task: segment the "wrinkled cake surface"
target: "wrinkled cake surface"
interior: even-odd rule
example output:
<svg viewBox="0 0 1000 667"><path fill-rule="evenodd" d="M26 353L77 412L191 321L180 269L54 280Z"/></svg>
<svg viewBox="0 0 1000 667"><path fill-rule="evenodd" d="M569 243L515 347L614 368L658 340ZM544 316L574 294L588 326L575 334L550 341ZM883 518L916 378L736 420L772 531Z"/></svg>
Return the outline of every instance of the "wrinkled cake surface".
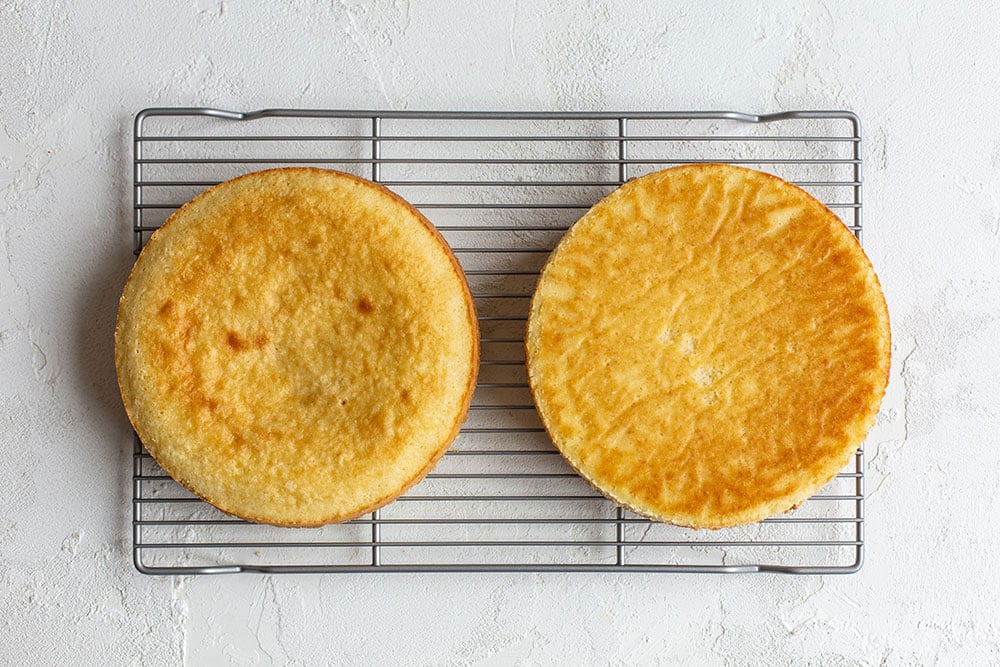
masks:
<svg viewBox="0 0 1000 667"><path fill-rule="evenodd" d="M806 192L771 175L727 165L694 165L669 169L630 181L594 206L566 234L544 268L532 302L526 340L529 380L542 421L559 450L576 470L612 500L648 517L688 527L718 528L752 522L788 510L819 490L848 463L874 422L888 379L890 338L886 304L873 268L855 238L836 215Z"/></svg>

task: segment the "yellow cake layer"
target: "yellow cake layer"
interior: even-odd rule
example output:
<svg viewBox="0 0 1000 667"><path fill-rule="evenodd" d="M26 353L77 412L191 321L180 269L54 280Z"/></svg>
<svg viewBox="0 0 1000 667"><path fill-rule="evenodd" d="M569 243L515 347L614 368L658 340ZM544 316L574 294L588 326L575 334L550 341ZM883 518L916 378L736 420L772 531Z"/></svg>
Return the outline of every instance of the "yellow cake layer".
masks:
<svg viewBox="0 0 1000 667"><path fill-rule="evenodd" d="M570 464L605 495L640 514L682 526L716 528L756 521L792 508L820 489L847 464L872 425L886 387L890 358L890 331L885 301L873 268L854 236L831 211L803 190L773 176L727 165L696 165L669 169L630 181L594 206L565 235L543 270L531 306L526 341L530 385L545 428Z"/></svg>
<svg viewBox="0 0 1000 667"><path fill-rule="evenodd" d="M122 295L115 337L118 377L127 413L148 451L174 479L222 510L250 520L283 525L315 525L353 518L391 501L425 475L453 441L467 412L478 369L478 330L473 301L461 269L445 241L413 207L383 187L353 176L328 170L288 168L252 173L210 189L179 209L150 239L137 261Z"/></svg>

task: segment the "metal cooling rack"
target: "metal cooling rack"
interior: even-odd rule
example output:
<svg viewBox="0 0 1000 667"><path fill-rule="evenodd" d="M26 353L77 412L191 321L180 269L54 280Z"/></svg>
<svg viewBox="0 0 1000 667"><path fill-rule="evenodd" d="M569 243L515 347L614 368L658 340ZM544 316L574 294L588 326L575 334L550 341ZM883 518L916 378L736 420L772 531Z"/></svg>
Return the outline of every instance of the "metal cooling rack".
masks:
<svg viewBox="0 0 1000 667"><path fill-rule="evenodd" d="M135 565L141 572L155 574L259 572L593 571L846 573L860 568L863 554L864 451L832 483L793 512L749 526L716 531L693 531L650 522L620 509L598 495L563 463L539 423L526 383L522 339L529 298L542 263L567 227L596 201L629 178L671 165L709 161L748 165L796 182L833 208L859 238L861 234L861 138L858 117L842 111L800 111L761 116L729 112L556 113L269 110L246 113L196 108L159 108L140 111L134 123L134 232L136 253L172 211L206 187L252 170L305 163L352 172L382 183L417 205L441 230L462 262L476 297L482 335L482 366L470 416L450 451L427 479L393 504L351 523L314 529L287 529L256 525L229 517L189 494L162 472L136 439L133 467L133 532Z"/></svg>

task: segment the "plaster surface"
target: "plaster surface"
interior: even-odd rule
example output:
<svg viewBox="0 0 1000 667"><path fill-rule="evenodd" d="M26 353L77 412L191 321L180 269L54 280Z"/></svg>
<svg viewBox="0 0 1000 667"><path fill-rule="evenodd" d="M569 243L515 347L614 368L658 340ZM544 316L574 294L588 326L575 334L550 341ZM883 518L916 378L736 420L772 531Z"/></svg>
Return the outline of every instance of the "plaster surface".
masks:
<svg viewBox="0 0 1000 667"><path fill-rule="evenodd" d="M139 3L2 0L0 4L0 490L0 662L8 664L606 664L980 664L1000 662L1000 578L993 565L998 551L1000 374L1000 120L996 113L1000 75L1000 12L990 3L715 3L343 2L238 3L221 0ZM117 299L131 262L130 123L135 110L164 106L555 110L734 109L760 113L798 108L847 108L859 113L865 125L865 243L887 294L894 332L894 363L885 407L868 441L867 563L858 575L832 577L617 575L471 575L145 577L133 570L129 550L129 430L113 378L112 335Z"/></svg>

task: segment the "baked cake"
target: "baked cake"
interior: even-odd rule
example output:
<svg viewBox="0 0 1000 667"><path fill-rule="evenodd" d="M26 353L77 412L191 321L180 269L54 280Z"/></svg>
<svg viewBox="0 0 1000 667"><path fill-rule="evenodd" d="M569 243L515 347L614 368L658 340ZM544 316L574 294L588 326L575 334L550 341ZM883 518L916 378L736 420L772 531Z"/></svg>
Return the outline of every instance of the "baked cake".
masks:
<svg viewBox="0 0 1000 667"><path fill-rule="evenodd" d="M351 519L388 503L425 476L447 449L467 414L478 370L478 329L473 300L458 262L442 237L414 207L381 186L354 176L328 170L289 168L252 173L211 188L178 210L149 240L135 264L121 299L115 336L118 379L128 416L149 453L178 482L225 512L254 521L289 526L309 526Z"/></svg>
<svg viewBox="0 0 1000 667"><path fill-rule="evenodd" d="M753 522L793 508L829 482L849 462L872 425L887 384L890 356L890 333L886 304L874 270L854 236L835 214L803 190L776 177L731 165L705 164L668 169L630 181L595 205L567 232L545 266L531 304L526 343L530 387L545 428L567 461L602 493L623 506L654 519L695 528L717 528Z"/></svg>

